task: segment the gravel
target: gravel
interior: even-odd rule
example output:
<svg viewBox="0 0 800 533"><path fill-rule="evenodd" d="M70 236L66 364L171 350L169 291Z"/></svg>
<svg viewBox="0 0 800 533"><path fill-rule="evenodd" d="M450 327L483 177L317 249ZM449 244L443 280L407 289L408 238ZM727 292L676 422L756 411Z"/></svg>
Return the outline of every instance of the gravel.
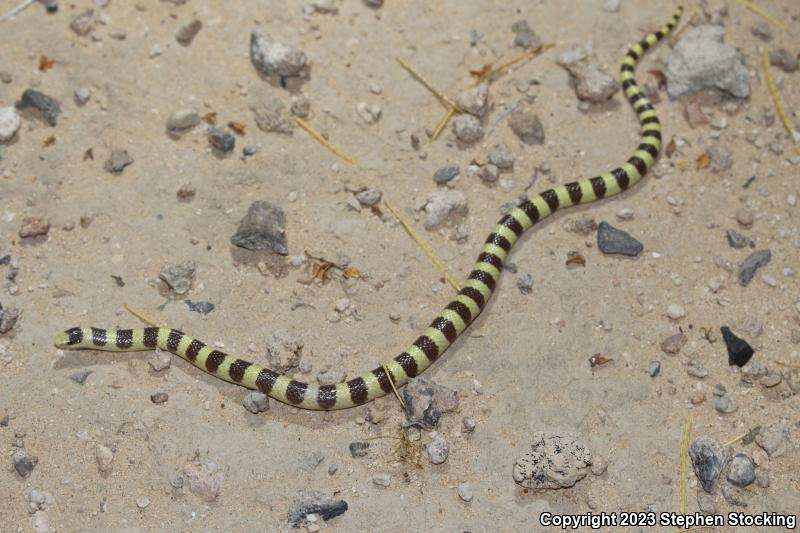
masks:
<svg viewBox="0 0 800 533"><path fill-rule="evenodd" d="M706 492L711 493L715 483L721 472L725 459L725 455L722 448L717 441L710 437L705 435L697 438L692 442L689 448L689 455L695 472L703 487Z"/></svg>
<svg viewBox="0 0 800 533"><path fill-rule="evenodd" d="M542 44L541 40L530 27L528 22L525 20L520 20L515 22L511 25L511 29L514 34L514 45L524 49L535 48Z"/></svg>
<svg viewBox="0 0 800 533"><path fill-rule="evenodd" d="M513 168L515 157L506 143L501 143L493 146L488 155L488 162L499 169L506 170Z"/></svg>
<svg viewBox="0 0 800 533"><path fill-rule="evenodd" d="M18 451L12 455L12 464L17 473L23 478L29 478L38 462L38 459L34 457L29 457L24 451Z"/></svg>
<svg viewBox="0 0 800 533"><path fill-rule="evenodd" d="M652 361L648 370L648 373L651 378L655 378L660 373L661 367L661 363L658 361Z"/></svg>
<svg viewBox="0 0 800 533"><path fill-rule="evenodd" d="M736 335L726 326L722 326L721 331L728 353L729 365L736 365L740 367L745 366L752 356L754 352L753 348L744 340Z"/></svg>
<svg viewBox="0 0 800 533"><path fill-rule="evenodd" d="M680 304L674 303L670 304L667 310L667 317L674 321L680 320L686 316L686 312L684 308Z"/></svg>
<svg viewBox="0 0 800 533"><path fill-rule="evenodd" d="M472 488L469 483L460 483L457 488L458 495L461 500L468 503L472 501L474 497L474 493Z"/></svg>
<svg viewBox="0 0 800 533"><path fill-rule="evenodd" d="M169 397L167 392L156 392L150 396L151 402L157 405L163 404L167 402Z"/></svg>
<svg viewBox="0 0 800 533"><path fill-rule="evenodd" d="M460 169L458 165L447 165L436 170L433 176L434 182L440 185L446 184L460 174Z"/></svg>
<svg viewBox="0 0 800 533"><path fill-rule="evenodd" d="M289 525L294 528L299 528L306 522L309 515L314 515L319 517L326 521L330 520L344 513L348 510L348 505L346 501L324 497L321 493L313 491L298 491L290 504L287 514L287 520Z"/></svg>
<svg viewBox="0 0 800 533"><path fill-rule="evenodd" d="M527 273L518 276L516 284L519 290L522 294L531 294L534 280L531 274Z"/></svg>
<svg viewBox="0 0 800 533"><path fill-rule="evenodd" d="M218 497L221 490L224 478L221 467L212 461L207 461L203 463L195 462L186 464L183 468L183 473L186 478L190 492L204 501L208 503L214 502Z"/></svg>
<svg viewBox="0 0 800 533"><path fill-rule="evenodd" d="M513 469L512 474L514 481L524 487L535 490L568 488L573 486L587 475L592 461L592 455L579 436L571 434L564 434L549 432L536 432L533 436L531 449L516 460Z"/></svg>
<svg viewBox="0 0 800 533"><path fill-rule="evenodd" d="M427 230L433 230L438 228L447 223L457 223L466 216L468 210L467 205L467 199L464 193L460 191L450 190L443 190L431 193L428 197L424 207L426 215L424 225Z"/></svg>
<svg viewBox="0 0 800 533"><path fill-rule="evenodd" d="M58 117L61 112L60 103L53 98L38 91L32 89L28 89L23 92L20 102L17 103L17 109L23 109L32 108L37 110L47 122L51 126L56 126Z"/></svg>
<svg viewBox="0 0 800 533"><path fill-rule="evenodd" d="M0 335L7 333L15 326L21 314L19 309L15 307L10 307L4 308L0 303Z"/></svg>
<svg viewBox="0 0 800 533"><path fill-rule="evenodd" d="M791 448L790 431L788 426L784 423L775 423L770 425L762 427L756 436L755 441L768 455L771 460L785 455Z"/></svg>
<svg viewBox="0 0 800 533"><path fill-rule="evenodd" d="M259 73L267 77L289 78L294 77L305 78L309 77L310 64L305 53L301 50L291 45L279 42L273 39L271 35L254 30L251 35L250 56L251 62Z"/></svg>
<svg viewBox="0 0 800 533"><path fill-rule="evenodd" d="M378 473L373 476L372 480L374 485L385 487L389 487L391 483L391 478L390 474L386 473Z"/></svg>
<svg viewBox="0 0 800 533"><path fill-rule="evenodd" d="M445 437L438 433L426 447L429 460L432 464L437 465L444 463L446 461L449 454L449 445Z"/></svg>
<svg viewBox="0 0 800 533"><path fill-rule="evenodd" d="M259 129L267 133L272 132L289 135L293 133L295 126L295 122L290 115L290 112L282 100L276 97L250 107L253 112L256 123ZM304 101L308 106L308 100ZM306 109L306 116L308 110ZM292 109L294 109L294 103Z"/></svg>
<svg viewBox="0 0 800 533"><path fill-rule="evenodd" d="M601 221L598 227L597 240L598 246L603 253L611 255L612 254L636 257L643 251L643 244L637 240L628 233L612 226L605 221Z"/></svg>
<svg viewBox="0 0 800 533"><path fill-rule="evenodd" d="M192 19L194 20L186 21L177 29L175 36L177 42L183 46L189 46L200 31L202 29L203 25L201 21L197 19Z"/></svg>
<svg viewBox="0 0 800 533"><path fill-rule="evenodd" d="M283 210L279 207L264 201L255 201L250 206L246 215L241 221L236 232L231 238L231 244L253 251L271 251L280 255L288 255L288 248L286 232L286 218Z"/></svg>
<svg viewBox="0 0 800 533"><path fill-rule="evenodd" d="M674 355L678 353L688 341L688 337L683 333L679 332L668 337L661 342L660 345L661 350L667 354Z"/></svg>
<svg viewBox="0 0 800 533"><path fill-rule="evenodd" d="M489 95L488 84L482 83L475 87L463 90L456 96L456 103L460 109L481 119L485 115L488 108Z"/></svg>
<svg viewBox="0 0 800 533"><path fill-rule="evenodd" d="M734 400L727 395L716 398L714 406L717 411L724 414L729 414L737 411L738 407Z"/></svg>
<svg viewBox="0 0 800 533"><path fill-rule="evenodd" d="M21 125L21 119L15 108L9 106L7 107L0 107L0 143L5 143L11 140L15 136Z"/></svg>
<svg viewBox="0 0 800 533"><path fill-rule="evenodd" d="M355 458L363 457L367 455L367 451L370 445L369 443L360 441L356 441L349 444L349 450L352 457Z"/></svg>
<svg viewBox="0 0 800 533"><path fill-rule="evenodd" d="M770 51L770 63L787 73L791 73L798 70L799 64L797 55L795 55L783 48L779 48Z"/></svg>
<svg viewBox="0 0 800 533"><path fill-rule="evenodd" d="M360 192L355 195L360 204L366 207L371 207L377 204L381 201L382 197L382 192L377 189L367 189Z"/></svg>
<svg viewBox="0 0 800 533"><path fill-rule="evenodd" d="M609 74L598 65L581 62L576 62L565 67L571 75L570 81L579 100L594 103L601 103L610 99L616 92L620 90L620 84L616 77Z"/></svg>
<svg viewBox="0 0 800 533"><path fill-rule="evenodd" d="M526 111L518 108L518 110L511 114L508 120L508 124L511 129L524 144L531 145L540 145L545 143L545 134L543 126L537 115L531 111Z"/></svg>
<svg viewBox="0 0 800 533"><path fill-rule="evenodd" d="M484 131L480 121L478 118L470 114L460 114L452 120L454 134L458 140L464 143L469 144L476 142L484 137Z"/></svg>
<svg viewBox="0 0 800 533"><path fill-rule="evenodd" d="M443 414L454 411L458 408L459 402L458 392L438 384L431 380L424 377L417 377L411 379L407 385L401 391L405 405L405 415L409 424L429 430L438 427Z"/></svg>
<svg viewBox="0 0 800 533"><path fill-rule="evenodd" d="M104 163L104 169L108 172L114 174L121 174L125 168L133 163L134 159L129 154L127 150L121 149L116 149L111 152L108 160Z"/></svg>
<svg viewBox="0 0 800 533"><path fill-rule="evenodd" d="M181 109L174 112L170 115L166 123L167 130L171 133L182 133L187 131L199 124L200 120L199 114L193 109L186 108L188 109Z"/></svg>
<svg viewBox="0 0 800 533"><path fill-rule="evenodd" d="M751 253L740 266L738 274L738 279L741 286L747 286L752 280L757 270L767 265L771 259L771 252L768 250L761 250Z"/></svg>
<svg viewBox="0 0 800 533"><path fill-rule="evenodd" d="M214 148L222 153L229 153L235 149L235 135L225 128L218 126L213 126L209 129L208 136L209 144Z"/></svg>
<svg viewBox="0 0 800 533"><path fill-rule="evenodd" d="M250 413L257 414L267 411L269 408L269 397L265 394L259 391L250 391L243 397L242 404Z"/></svg>
<svg viewBox="0 0 800 533"><path fill-rule="evenodd" d="M161 270L158 276L161 280L165 282L170 289L177 295L183 295L187 293L191 290L193 281L195 277L197 269L197 265L195 261L188 260L177 264L167 264Z"/></svg>
<svg viewBox="0 0 800 533"><path fill-rule="evenodd" d="M727 229L726 234L729 245L733 248L737 249L741 249L750 246L752 242L750 238L734 229Z"/></svg>
<svg viewBox="0 0 800 533"><path fill-rule="evenodd" d="M742 453L735 454L730 462L727 477L728 481L739 487L745 487L754 482L756 477L755 470L755 466L752 460L746 455Z"/></svg>
<svg viewBox="0 0 800 533"><path fill-rule="evenodd" d="M148 365L156 372L160 372L169 368L170 368L171 364L172 357L170 353L161 350L156 348L155 353L154 351L148 359Z"/></svg>
<svg viewBox="0 0 800 533"><path fill-rule="evenodd" d="M21 238L32 238L47 235L50 229L50 223L47 218L39 217L24 217L18 233Z"/></svg>

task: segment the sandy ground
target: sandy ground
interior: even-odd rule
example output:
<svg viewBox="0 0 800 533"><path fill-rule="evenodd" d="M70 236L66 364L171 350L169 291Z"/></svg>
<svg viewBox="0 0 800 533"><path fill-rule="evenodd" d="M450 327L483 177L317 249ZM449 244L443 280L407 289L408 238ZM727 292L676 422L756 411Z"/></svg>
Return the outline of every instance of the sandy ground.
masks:
<svg viewBox="0 0 800 533"><path fill-rule="evenodd" d="M272 401L269 411L253 416L240 405L246 390L213 378L175 357L170 369L156 374L148 365L149 353L58 352L51 344L54 334L71 326L138 327L141 323L122 308L126 302L181 330L263 364L265 344L272 334L302 338L314 375L327 367L344 368L352 376L401 351L454 294L428 259L390 216L348 208L349 190L372 186L399 207L457 276L466 275L502 204L521 194L539 164L549 164L556 183L598 174L626 159L639 139L635 118L621 94L583 113L555 54L567 44L592 44L594 61L614 72L628 44L667 21L675 4L624 0L619 13L605 13L600 2L394 2L375 11L354 0L339 3L338 15L316 13L304 21L301 3L190 0L183 6L153 0L113 1L102 9L89 0L73 0L51 16L38 3L0 26L0 69L12 77L0 86L0 106L12 105L30 87L60 100L63 112L54 128L25 112L22 127L0 163L0 257L10 254L19 271L15 280L3 280L0 303L23 311L15 328L0 339L0 418L10 415L0 434L5 466L0 471L0 522L4 531L31 531L30 489L50 493L45 515L54 531L231 531L288 529L286 514L297 490L308 489L349 503L348 512L320 526L330 531L482 531L539 530L539 512L677 511L680 444L685 417L693 418L692 433L727 442L757 426L783 422L790 427L790 452L769 462L769 487L748 486L740 495L747 508L735 507L714 489L718 512L796 512L800 506L800 403L785 379L774 389L742 382L740 369L729 366L718 327L729 324L757 349L754 358L780 373L776 360L800 364L791 330L798 330L799 212L788 196L798 194L798 151L778 122L769 128L749 122L746 115L772 108L760 64L763 42L749 31L760 17L731 1L726 42L742 50L751 72L752 97L723 111L723 103L710 105L709 114L727 119L724 128L689 128L680 103L663 96L656 108L664 124L664 138L686 140L642 184L621 196L556 215L527 233L510 259L535 279L532 294L522 294L508 272L482 316L425 375L461 393L460 412L445 415L439 430L451 445L445 464L406 465L392 455L396 440L373 439L367 457L351 458L348 444L376 435L397 436L404 418L394 397L378 400L387 417L377 424L366 421L368 406L335 413L304 412ZM449 129L434 143L424 134L441 118L444 108L393 59L401 56L450 95L472 81L468 70L516 56L510 25L523 17L553 49L494 81L487 127L523 96L518 88L536 79L534 108L545 126L545 145L523 146L503 121L479 144L460 148ZM289 105L291 94L260 79L248 57L249 33L257 27L305 50L313 65L302 91L311 102L310 122L359 163L349 166L297 128L292 136L259 131L249 106L276 95ZM268 200L286 211L290 255L348 256L366 278L353 283L301 284L305 269L289 267L281 277L235 260L228 240L254 200ZM537 430L577 433L607 470L568 489L535 493L515 485L510 469ZM453 186L468 196L468 240L459 244L449 230L425 232L413 207L437 189L431 174L449 162L463 169ZM246 126L233 154L223 158L209 150L205 123L176 140L164 132L169 113L186 107ZM584 214L631 232L646 248L636 260L601 254L594 238L565 230L565 220ZM189 310L181 298L166 304L157 274L165 264L195 260L199 267L189 298L217 306L206 318ZM726 228L738 228L773 257L746 288L714 258L739 265L752 249L732 249L725 238ZM504 141L516 155L515 168L494 188L464 174L468 163ZM210 463L221 469L221 492L212 503L177 485L188 463ZM784 46L796 54L800 11L791 0L771 0L763 5L784 20L791 31L774 30L770 47ZM694 160L720 142L733 150L734 166L726 171L696 170ZM775 72L788 110L800 107L799 75ZM52 228L44 238L21 239L17 232L27 216L48 217ZM663 68L671 43L663 43L648 56L638 70L640 81L655 83L648 70ZM70 19L90 6L100 18L90 36L80 37L69 28ZM126 149L135 161L118 176L102 169L113 149ZM716 412L711 388L721 382L739 407L730 415ZM175 42L176 28L195 16L204 26L189 47ZM681 328L690 340L680 355L667 356L658 345ZM28 479L13 470L12 455L20 450L39 460ZM383 109L379 122L367 126L355 110L360 101ZM336 303L345 296L360 317L331 321ZM686 373L689 357L700 357L709 375L701 380ZM98 471L97 446L113 450L112 471ZM699 483L689 469L688 512L696 511ZM564 263L571 250L583 253L587 266L568 270ZM197 190L192 202L178 202L175 192L185 183ZM77 106L72 93L81 86L93 89L89 103ZM734 217L743 208L756 216L751 228L741 228ZM471 504L460 500L455 487L466 481L475 493ZM687 315L675 322L666 316L670 304L683 305ZM597 352L614 360L593 370L587 360ZM757 338L740 328L750 320L764 326ZM737 441L731 449L753 455L758 446ZM463 417L476 419L475 432L461 433ZM389 487L373 484L373 475L390 474ZM38 69L41 54L56 62L46 72ZM247 144L260 148L254 157L239 157ZM69 376L91 369L83 386ZM652 361L662 362L659 376L647 375ZM168 392L168 402L156 405L150 396ZM635 214L629 221L614 216L625 207ZM781 156L767 149L775 141L785 146ZM423 141L418 152L409 143L411 133ZM689 1L687 21L702 10ZM714 278L723 280L717 294L707 287ZM689 400L700 391L707 398L696 406ZM709 328L716 343L706 341L701 328ZM550 184L542 175L534 190ZM470 47L473 28L481 39ZM3 12L17 3L2 0Z"/></svg>

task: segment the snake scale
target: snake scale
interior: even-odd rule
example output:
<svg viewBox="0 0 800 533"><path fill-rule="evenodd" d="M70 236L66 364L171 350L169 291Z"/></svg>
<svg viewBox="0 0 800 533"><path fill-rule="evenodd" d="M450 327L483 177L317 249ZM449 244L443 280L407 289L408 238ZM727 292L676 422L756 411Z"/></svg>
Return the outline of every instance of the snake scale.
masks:
<svg viewBox="0 0 800 533"><path fill-rule="evenodd" d="M549 189L523 202L505 214L485 241L473 270L455 299L447 305L424 332L402 353L378 368L342 383L321 386L301 382L271 370L222 352L178 330L160 327L111 330L75 327L55 336L54 345L63 349L90 349L110 351L139 351L159 348L180 356L204 371L221 379L262 392L277 400L297 407L315 410L343 409L363 404L392 392L393 386L400 387L434 363L481 312L495 289L510 250L525 231L559 209L610 197L628 189L641 179L653 164L661 148L661 125L653 107L634 80L635 65L644 52L675 28L682 13L680 6L669 22L658 31L647 36L628 50L621 64L621 87L638 116L641 127L641 140L633 155L623 164L607 173L588 179L583 179Z"/></svg>

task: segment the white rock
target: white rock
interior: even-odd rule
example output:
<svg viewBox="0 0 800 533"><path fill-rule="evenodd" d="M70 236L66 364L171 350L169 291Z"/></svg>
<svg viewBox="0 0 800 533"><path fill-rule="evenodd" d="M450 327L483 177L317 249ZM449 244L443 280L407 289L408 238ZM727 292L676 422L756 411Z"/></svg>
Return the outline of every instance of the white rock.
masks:
<svg viewBox="0 0 800 533"><path fill-rule="evenodd" d="M96 459L98 464L98 467L101 472L108 472L112 469L113 465L114 456L112 451L108 447L101 445L97 445L95 452Z"/></svg>
<svg viewBox="0 0 800 533"><path fill-rule="evenodd" d="M6 142L12 139L19 129L21 125L21 120L19 115L14 107L9 106L0 108L0 142Z"/></svg>
<svg viewBox="0 0 800 533"><path fill-rule="evenodd" d="M467 483L460 483L457 488L459 497L466 502L472 502L474 495L472 487Z"/></svg>
<svg viewBox="0 0 800 533"><path fill-rule="evenodd" d="M668 308L667 315L670 319L674 320L678 320L685 317L686 313L684 308L679 304L671 304Z"/></svg>

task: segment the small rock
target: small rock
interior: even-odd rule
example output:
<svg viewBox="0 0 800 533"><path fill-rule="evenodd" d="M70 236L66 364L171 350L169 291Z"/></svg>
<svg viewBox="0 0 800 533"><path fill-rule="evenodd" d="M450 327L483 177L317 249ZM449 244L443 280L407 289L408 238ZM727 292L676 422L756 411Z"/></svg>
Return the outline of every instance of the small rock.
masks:
<svg viewBox="0 0 800 533"><path fill-rule="evenodd" d="M281 78L293 77L308 78L310 65L304 52L293 46L277 42L268 34L253 31L251 35L250 54L251 61L255 68L263 75L268 77L277 76Z"/></svg>
<svg viewBox="0 0 800 533"><path fill-rule="evenodd" d="M722 485L721 490L723 496L728 503L735 506L744 507L748 507L744 497L746 493L737 487L725 484L727 485Z"/></svg>
<svg viewBox="0 0 800 533"><path fill-rule="evenodd" d="M444 463L447 459L449 452L449 444L443 435L437 434L433 439L426 447L429 460L432 464L437 465Z"/></svg>
<svg viewBox="0 0 800 533"><path fill-rule="evenodd" d="M623 208L616 213L617 218L621 220L630 220L634 218L634 213L632 209L628 208Z"/></svg>
<svg viewBox="0 0 800 533"><path fill-rule="evenodd" d="M758 381L763 387L767 388L771 388L776 386L781 383L782 377L780 373L776 372L769 372Z"/></svg>
<svg viewBox="0 0 800 533"><path fill-rule="evenodd" d="M401 392L405 403L405 414L410 425L415 425L427 430L438 427L442 414L454 411L458 408L459 400L457 391L452 390L424 377L418 377L411 379Z"/></svg>
<svg viewBox="0 0 800 533"><path fill-rule="evenodd" d="M587 475L592 461L591 454L583 442L577 435L546 432L536 432L533 436L530 450L515 461L512 474L515 482L527 488L537 490L567 488L573 486Z"/></svg>
<svg viewBox="0 0 800 533"><path fill-rule="evenodd" d="M156 372L159 372L170 368L171 364L171 354L160 350L161 349L156 349L154 353L149 357L148 362L149 366Z"/></svg>
<svg viewBox="0 0 800 533"><path fill-rule="evenodd" d="M733 151L728 145L720 144L715 144L708 149L708 154L710 158L710 169L712 172L719 173L727 171L731 169L733 165Z"/></svg>
<svg viewBox="0 0 800 533"><path fill-rule="evenodd" d="M254 145L251 145L243 147L242 152L243 157L250 157L255 155L258 151L258 147Z"/></svg>
<svg viewBox="0 0 800 533"><path fill-rule="evenodd" d="M798 70L798 57L783 48L778 48L778 49L770 51L770 63L787 73L791 73Z"/></svg>
<svg viewBox="0 0 800 533"><path fill-rule="evenodd" d="M716 502L714 496L708 493L704 492L699 492L697 495L697 499L698 507L700 511L706 514L717 514L717 509Z"/></svg>
<svg viewBox="0 0 800 533"><path fill-rule="evenodd" d="M73 32L80 36L86 36L94 29L94 9L86 9L73 18L69 26Z"/></svg>
<svg viewBox="0 0 800 533"><path fill-rule="evenodd" d="M10 141L15 136L21 125L21 119L14 107L9 106L7 107L0 107L0 143L4 143Z"/></svg>
<svg viewBox="0 0 800 533"><path fill-rule="evenodd" d="M728 481L739 487L745 487L751 484L755 479L755 467L752 460L746 455L738 452L731 460L727 476Z"/></svg>
<svg viewBox="0 0 800 533"><path fill-rule="evenodd" d="M195 198L196 192L195 188L189 184L183 184L176 192L176 197L179 201L184 202L189 202Z"/></svg>
<svg viewBox="0 0 800 533"><path fill-rule="evenodd" d="M744 57L739 51L723 43L725 27L713 25L701 25L688 30L674 47L670 55L665 72L668 82L668 94L673 98L710 88L716 88L739 98L747 98L750 93L750 84Z"/></svg>
<svg viewBox="0 0 800 533"><path fill-rule="evenodd" d="M729 359L729 365L738 365L741 369L750 359L754 352L753 348L745 341L733 333L727 326L722 326L721 331L727 348Z"/></svg>
<svg viewBox="0 0 800 533"><path fill-rule="evenodd" d="M674 303L668 307L667 312L667 316L672 320L676 321L686 316L685 309L680 304Z"/></svg>
<svg viewBox="0 0 800 533"><path fill-rule="evenodd" d="M700 436L693 441L689 448L689 455L693 465L694 470L703 487L706 492L711 493L715 483L721 472L725 456L722 448L713 438L706 436Z"/></svg>
<svg viewBox="0 0 800 533"><path fill-rule="evenodd" d="M310 113L310 103L308 99L304 95L300 95L292 98L292 100L290 108L290 112L294 115L301 118L307 118ZM292 126L293 128L294 121L292 121Z"/></svg>
<svg viewBox="0 0 800 533"><path fill-rule="evenodd" d="M259 391L249 391L242 400L242 404L250 413L257 414L267 411L269 408L269 397L265 394Z"/></svg>
<svg viewBox="0 0 800 533"><path fill-rule="evenodd" d="M749 246L752 242L750 238L743 234L733 229L727 229L726 234L729 244L732 248L739 249Z"/></svg>
<svg viewBox="0 0 800 533"><path fill-rule="evenodd" d="M282 209L265 201L255 201L250 206L246 215L241 221L236 233L231 237L231 243L236 246L255 251L271 251L280 255L288 255L288 247L286 233L286 218Z"/></svg>
<svg viewBox="0 0 800 533"><path fill-rule="evenodd" d="M235 146L235 136L231 132L224 128L217 126L212 126L209 130L208 140L211 146L223 153L228 153L234 150Z"/></svg>
<svg viewBox="0 0 800 533"><path fill-rule="evenodd" d="M372 480L375 485L383 487L389 487L391 483L391 478L390 474L386 473L380 473L373 476Z"/></svg>
<svg viewBox="0 0 800 533"><path fill-rule="evenodd" d="M19 308L13 307L4 308L0 303L0 335L7 333L15 326L20 316Z"/></svg>
<svg viewBox="0 0 800 533"><path fill-rule="evenodd" d="M637 256L643 251L643 245L628 233L622 230L615 228L603 220L598 226L597 243L601 251L606 254L615 254L629 256Z"/></svg>
<svg viewBox="0 0 800 533"><path fill-rule="evenodd" d="M755 439L756 443L766 452L771 460L783 456L790 448L790 434L789 427L783 423L776 423L761 428Z"/></svg>
<svg viewBox="0 0 800 533"><path fill-rule="evenodd" d="M309 491L298 491L289 508L287 515L287 519L290 526L294 528L300 528L306 520L309 515L315 515L326 521L330 520L342 514L348 510L348 504L343 500L336 500L328 498L317 492Z"/></svg>
<svg viewBox="0 0 800 533"><path fill-rule="evenodd" d="M355 195L356 199L364 206L371 207L377 204L381 201L382 197L382 192L377 189L367 189L360 192Z"/></svg>
<svg viewBox="0 0 800 533"><path fill-rule="evenodd" d="M188 260L178 264L168 264L163 267L159 274L159 278L167 284L169 288L177 294L182 295L187 293L191 290L193 281L196 275L197 265L194 261Z"/></svg>
<svg viewBox="0 0 800 533"><path fill-rule="evenodd" d="M479 118L484 116L488 108L488 84L482 83L475 87L463 90L459 93L456 99L456 104L463 110Z"/></svg>
<svg viewBox="0 0 800 533"><path fill-rule="evenodd" d="M535 48L542 44L541 40L530 27L526 20L520 20L512 24L511 29L515 35L514 40L514 45L524 49Z"/></svg>
<svg viewBox="0 0 800 533"><path fill-rule="evenodd" d="M363 457L367 455L367 450L370 445L366 442L356 441L349 444L349 450L352 457L355 458Z"/></svg>
<svg viewBox="0 0 800 533"><path fill-rule="evenodd" d="M24 451L17 451L12 457L12 463L17 473L23 478L27 478L30 476L39 460L34 457L29 457Z"/></svg>
<svg viewBox="0 0 800 533"><path fill-rule="evenodd" d="M648 373L651 378L655 378L660 372L661 368L661 363L658 361L653 361L650 365L648 372Z"/></svg>
<svg viewBox="0 0 800 533"><path fill-rule="evenodd" d="M197 19L192 19L194 20L184 22L177 31L175 36L178 43L184 46L189 46L195 37L203 27L202 22Z"/></svg>
<svg viewBox="0 0 800 533"><path fill-rule="evenodd" d="M206 315L213 311L215 307L213 303L206 301L199 301L195 302L189 299L185 299L184 302L186 304L190 311L198 313L202 315Z"/></svg>
<svg viewBox="0 0 800 533"><path fill-rule="evenodd" d="M517 279L517 286L522 294L531 294L534 280L531 274L527 273L520 275Z"/></svg>
<svg viewBox="0 0 800 533"><path fill-rule="evenodd" d="M508 124L511 129L519 138L524 143L528 145L540 145L545 143L545 135L543 126L537 115L531 111L518 110L512 113L508 120Z"/></svg>
<svg viewBox="0 0 800 533"><path fill-rule="evenodd" d="M33 489L28 493L27 498L29 505L28 509L30 513L35 513L36 511L45 510L54 504L55 500L51 494Z"/></svg>
<svg viewBox="0 0 800 533"><path fill-rule="evenodd" d="M513 168L515 157L508 146L504 143L494 145L488 155L488 162L494 165L499 169L507 170Z"/></svg>
<svg viewBox="0 0 800 533"><path fill-rule="evenodd" d="M447 222L455 223L461 220L466 214L468 210L467 205L467 198L461 191L447 190L433 192L429 196L424 207L426 213L424 225L427 230L433 230L438 228Z"/></svg>
<svg viewBox="0 0 800 533"><path fill-rule="evenodd" d="M338 470L339 466L335 463L331 463L333 464L330 464L327 470L328 474L332 476L333 475L335 475Z"/></svg>
<svg viewBox="0 0 800 533"><path fill-rule="evenodd" d="M49 518L46 512L39 510L41 511L36 511L33 515L31 522L32 527L35 533L52 533L54 530L50 526L49 522Z"/></svg>
<svg viewBox="0 0 800 533"><path fill-rule="evenodd" d="M699 405L703 403L706 399L706 396L704 392L700 391L697 391L691 395L690 398L690 402L694 405Z"/></svg>
<svg viewBox="0 0 800 533"><path fill-rule="evenodd" d="M58 101L38 91L32 89L28 89L23 92L21 100L17 105L17 109L24 109L31 107L39 111L46 120L50 126L56 126L57 122L57 118L61 112L60 105Z"/></svg>
<svg viewBox="0 0 800 533"><path fill-rule="evenodd" d="M194 109L182 109L174 112L168 118L166 125L167 130L172 133L177 133L184 132L196 126L200 121L200 116Z"/></svg>
<svg viewBox="0 0 800 533"><path fill-rule="evenodd" d="M754 221L754 214L750 211L741 209L736 212L736 219L738 223L744 227L749 227L753 225Z"/></svg>
<svg viewBox="0 0 800 533"><path fill-rule="evenodd" d="M483 128L478 118L470 114L461 114L453 119L453 130L457 139L468 144L473 143L481 139L484 134Z"/></svg>
<svg viewBox="0 0 800 533"><path fill-rule="evenodd" d="M564 224L564 228L568 231L580 234L585 236L589 235L598 229L598 225L593 216L587 215L580 215L577 219L567 218Z"/></svg>
<svg viewBox="0 0 800 533"><path fill-rule="evenodd" d="M150 502L150 498L147 496L142 496L138 498L137 497L136 503L138 508L140 509L144 509L149 506Z"/></svg>
<svg viewBox="0 0 800 533"><path fill-rule="evenodd" d="M47 235L50 228L50 223L48 219L41 217L24 217L18 233L21 238L32 238Z"/></svg>
<svg viewBox="0 0 800 533"><path fill-rule="evenodd" d="M472 501L474 497L474 493L472 488L469 483L462 483L458 485L457 490L459 497L462 501L468 502L468 503Z"/></svg>
<svg viewBox="0 0 800 533"><path fill-rule="evenodd" d="M481 180L485 183L489 184L497 181L499 177L499 171L498 167L492 164L487 164L482 167L481 174Z"/></svg>
<svg viewBox="0 0 800 533"><path fill-rule="evenodd" d="M302 357L304 345L302 341L294 337L282 338L274 335L269 338L266 348L266 354L267 360L271 368L280 373L285 373L290 369L297 367Z"/></svg>
<svg viewBox="0 0 800 533"><path fill-rule="evenodd" d="M568 65L566 67L571 76L570 81L573 86L579 100L595 103L601 103L610 99L620 88L620 84L615 77L611 76L597 65L580 62Z"/></svg>
<svg viewBox="0 0 800 533"><path fill-rule="evenodd" d="M86 105L91 98L92 94L92 90L87 87L80 87L74 91L73 95L76 103L80 106Z"/></svg>
<svg viewBox="0 0 800 533"><path fill-rule="evenodd" d="M459 175L460 171L459 166L455 165L447 165L436 170L433 176L434 182L440 185L445 184L450 181L454 178Z"/></svg>
<svg viewBox="0 0 800 533"><path fill-rule="evenodd" d="M700 379L704 379L708 376L708 372L705 368L701 360L697 357L693 357L688 361L687 368L687 373L692 376Z"/></svg>
<svg viewBox="0 0 800 533"><path fill-rule="evenodd" d="M134 161L127 151L123 149L114 149L109 158L104 164L104 168L108 173L121 174L125 167L131 165Z"/></svg>
<svg viewBox="0 0 800 533"><path fill-rule="evenodd" d="M679 332L668 337L661 342L660 347L665 353L673 355L678 353L688 341L688 337L683 333Z"/></svg>
<svg viewBox="0 0 800 533"><path fill-rule="evenodd" d="M762 267L767 265L771 259L771 252L768 250L762 250L751 253L740 266L738 274L740 285L747 286L752 280L757 270Z"/></svg>
<svg viewBox="0 0 800 533"><path fill-rule="evenodd" d="M88 377L93 373L92 369L79 372L69 375L69 378L80 385L84 385Z"/></svg>
<svg viewBox="0 0 800 533"><path fill-rule="evenodd" d="M469 417L462 418L462 433L473 433L476 427L476 423L474 419Z"/></svg>
<svg viewBox="0 0 800 533"><path fill-rule="evenodd" d="M772 40L772 31L769 25L766 21L759 21L751 27L751 33L762 40L767 42Z"/></svg>
<svg viewBox="0 0 800 533"><path fill-rule="evenodd" d="M272 132L290 135L292 134L295 126L295 122L289 114L283 101L278 98L272 98L262 103L251 106L258 128L267 133ZM297 115L301 116L294 112L294 108L295 104L292 104L292 112ZM309 114L307 108L305 115ZM308 100L304 101L308 106Z"/></svg>
<svg viewBox="0 0 800 533"><path fill-rule="evenodd" d="M606 0L602 8L602 10L611 13L617 13L620 8L620 0Z"/></svg>
<svg viewBox="0 0 800 533"><path fill-rule="evenodd" d="M219 466L215 463L209 461L203 464L195 463L189 463L183 467L183 473L186 477L190 491L207 503L213 502L218 498L224 477Z"/></svg>
<svg viewBox="0 0 800 533"><path fill-rule="evenodd" d="M725 395L717 398L715 402L715 409L719 412L725 414L729 414L735 412L738 408L738 407L734 400L729 396Z"/></svg>

